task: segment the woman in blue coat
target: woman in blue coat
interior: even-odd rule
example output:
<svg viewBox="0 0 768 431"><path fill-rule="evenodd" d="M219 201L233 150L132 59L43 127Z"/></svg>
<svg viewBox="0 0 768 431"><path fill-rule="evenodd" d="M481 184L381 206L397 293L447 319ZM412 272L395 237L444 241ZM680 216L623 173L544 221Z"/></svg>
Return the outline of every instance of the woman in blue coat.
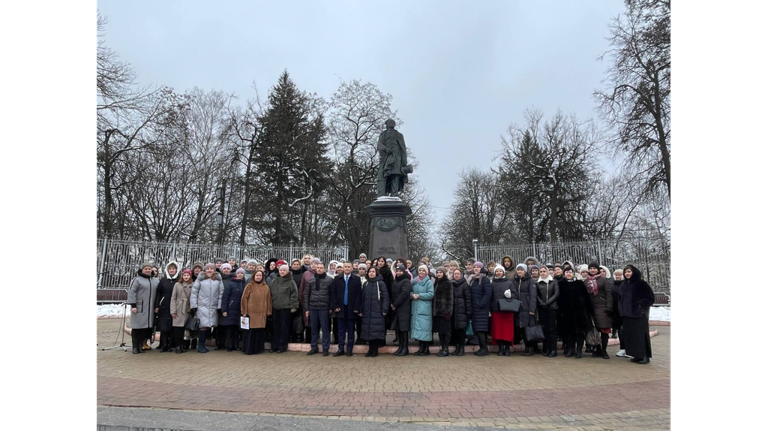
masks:
<svg viewBox="0 0 768 431"><path fill-rule="evenodd" d="M245 270L240 268L236 271L234 279L227 280L222 297L222 326L225 328L227 351L230 352L237 349L238 342L240 337L241 300L246 283L244 278Z"/></svg>
<svg viewBox="0 0 768 431"><path fill-rule="evenodd" d="M434 287L429 275L428 268L424 265L420 265L418 269L418 276L412 280L411 296L412 300L411 305L411 338L419 341L420 349L414 354L417 356L424 356L429 355L429 345L432 340L432 301L434 297Z"/></svg>

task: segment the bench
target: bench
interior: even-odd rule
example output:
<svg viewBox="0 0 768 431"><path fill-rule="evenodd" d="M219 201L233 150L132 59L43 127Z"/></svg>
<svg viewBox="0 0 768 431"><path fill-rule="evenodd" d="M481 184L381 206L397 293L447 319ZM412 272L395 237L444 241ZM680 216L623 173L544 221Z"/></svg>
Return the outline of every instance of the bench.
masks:
<svg viewBox="0 0 768 431"><path fill-rule="evenodd" d="M121 303L127 301L127 291L123 289L97 289L97 304L106 303Z"/></svg>
<svg viewBox="0 0 768 431"><path fill-rule="evenodd" d="M668 295L666 293L662 292L654 292L655 300L653 306L666 306L670 305L670 299Z"/></svg>

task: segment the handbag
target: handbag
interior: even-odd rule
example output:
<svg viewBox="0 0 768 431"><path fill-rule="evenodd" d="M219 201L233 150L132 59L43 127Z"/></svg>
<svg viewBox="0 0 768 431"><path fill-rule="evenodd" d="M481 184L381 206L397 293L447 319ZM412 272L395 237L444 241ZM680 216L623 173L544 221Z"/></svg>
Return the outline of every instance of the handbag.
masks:
<svg viewBox="0 0 768 431"><path fill-rule="evenodd" d="M246 330L250 329L250 320L248 316L241 316L240 327L240 329L244 329Z"/></svg>
<svg viewBox="0 0 768 431"><path fill-rule="evenodd" d="M399 331L398 326L398 321L397 316L396 314L394 319L392 319L392 325L389 326L389 330L390 329L394 331Z"/></svg>
<svg viewBox="0 0 768 431"><path fill-rule="evenodd" d="M475 336L471 320L470 322L468 322L466 330L466 336L471 337Z"/></svg>
<svg viewBox="0 0 768 431"><path fill-rule="evenodd" d="M586 344L589 345L601 345L601 339L599 331L595 328L594 327L589 331L587 333L585 339Z"/></svg>
<svg viewBox="0 0 768 431"><path fill-rule="evenodd" d="M545 340L544 332L542 327L539 325L534 326L524 327L524 337L527 342L537 343Z"/></svg>
<svg viewBox="0 0 768 431"><path fill-rule="evenodd" d="M296 314L292 319L291 328L294 333L298 333L299 334L303 333L303 332L305 328L304 323L304 319L302 315L302 313L296 313Z"/></svg>
<svg viewBox="0 0 768 431"><path fill-rule="evenodd" d="M499 310L503 312L519 312L520 307L521 305L521 301L516 299L498 299Z"/></svg>
<svg viewBox="0 0 768 431"><path fill-rule="evenodd" d="M194 316L190 315L189 315L186 322L185 323L184 328L190 331L191 332L197 332L199 329L200 322L198 318Z"/></svg>

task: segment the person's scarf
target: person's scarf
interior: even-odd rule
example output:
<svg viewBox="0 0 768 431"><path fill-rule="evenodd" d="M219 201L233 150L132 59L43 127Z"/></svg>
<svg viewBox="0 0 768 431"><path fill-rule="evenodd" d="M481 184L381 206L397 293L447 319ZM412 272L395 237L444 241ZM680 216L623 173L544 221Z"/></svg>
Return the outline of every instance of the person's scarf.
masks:
<svg viewBox="0 0 768 431"><path fill-rule="evenodd" d="M598 294L598 287L597 283L598 279L601 275L599 273L593 276L591 275L588 276L587 285L587 291L595 296L599 295Z"/></svg>
<svg viewBox="0 0 768 431"><path fill-rule="evenodd" d="M474 273L474 272L467 277L467 282L470 286L472 284L474 280L482 280L482 278L486 275L481 272L477 273Z"/></svg>

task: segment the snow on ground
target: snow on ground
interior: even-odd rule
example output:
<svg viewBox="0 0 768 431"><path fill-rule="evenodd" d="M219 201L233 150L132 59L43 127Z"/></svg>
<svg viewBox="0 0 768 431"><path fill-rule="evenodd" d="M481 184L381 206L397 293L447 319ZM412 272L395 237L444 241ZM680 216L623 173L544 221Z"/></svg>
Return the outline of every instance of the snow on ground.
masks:
<svg viewBox="0 0 768 431"><path fill-rule="evenodd" d="M97 305L97 318L111 317L115 317L119 318L122 317L123 310L125 309L126 314L130 315L130 308L126 307L122 304L106 304L102 305Z"/></svg>
<svg viewBox="0 0 768 431"><path fill-rule="evenodd" d="M671 322L671 307L667 306L662 306L660 307L651 307L650 311L649 320L654 321L662 321Z"/></svg>

